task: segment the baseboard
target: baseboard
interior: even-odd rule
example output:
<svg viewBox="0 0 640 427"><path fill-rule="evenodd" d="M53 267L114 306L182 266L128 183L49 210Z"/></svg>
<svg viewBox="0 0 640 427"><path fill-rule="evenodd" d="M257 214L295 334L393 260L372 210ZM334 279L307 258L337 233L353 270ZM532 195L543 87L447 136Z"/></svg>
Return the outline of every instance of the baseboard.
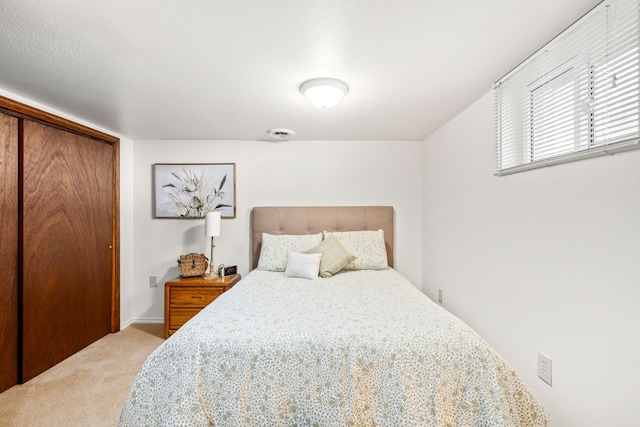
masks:
<svg viewBox="0 0 640 427"><path fill-rule="evenodd" d="M135 323L148 324L161 324L165 323L163 318L134 318L120 324L120 330L122 330Z"/></svg>

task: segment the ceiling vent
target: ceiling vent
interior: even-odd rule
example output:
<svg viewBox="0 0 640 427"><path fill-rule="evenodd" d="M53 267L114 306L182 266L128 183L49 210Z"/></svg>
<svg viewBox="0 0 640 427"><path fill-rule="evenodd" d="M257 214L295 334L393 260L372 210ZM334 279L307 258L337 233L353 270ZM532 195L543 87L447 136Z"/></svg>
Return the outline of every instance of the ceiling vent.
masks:
<svg viewBox="0 0 640 427"><path fill-rule="evenodd" d="M277 140L290 140L295 134L296 133L292 130L282 128L278 128L276 129L271 129L267 131L268 134L272 139Z"/></svg>

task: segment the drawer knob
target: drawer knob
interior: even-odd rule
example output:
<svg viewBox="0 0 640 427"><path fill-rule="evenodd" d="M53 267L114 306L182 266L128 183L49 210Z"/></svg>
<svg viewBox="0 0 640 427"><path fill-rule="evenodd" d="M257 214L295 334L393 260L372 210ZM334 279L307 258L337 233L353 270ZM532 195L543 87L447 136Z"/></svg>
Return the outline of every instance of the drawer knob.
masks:
<svg viewBox="0 0 640 427"><path fill-rule="evenodd" d="M202 296L198 296L194 295L190 297L193 299L202 299Z"/></svg>

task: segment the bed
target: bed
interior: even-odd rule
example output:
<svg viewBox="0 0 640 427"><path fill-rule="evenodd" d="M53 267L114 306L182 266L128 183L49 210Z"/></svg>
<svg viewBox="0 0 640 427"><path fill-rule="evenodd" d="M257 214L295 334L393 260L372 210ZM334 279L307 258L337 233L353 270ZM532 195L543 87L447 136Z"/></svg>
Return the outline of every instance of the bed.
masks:
<svg viewBox="0 0 640 427"><path fill-rule="evenodd" d="M143 364L129 392L119 420L121 426L473 426L545 426L549 423L544 410L510 366L467 325L425 296L394 268L394 214L392 206L373 207L261 207L252 209L252 270L236 285L205 308L165 342ZM328 242L337 247L345 259L326 249ZM304 278L308 271L315 271L315 277ZM327 262L314 264L318 258Z"/></svg>

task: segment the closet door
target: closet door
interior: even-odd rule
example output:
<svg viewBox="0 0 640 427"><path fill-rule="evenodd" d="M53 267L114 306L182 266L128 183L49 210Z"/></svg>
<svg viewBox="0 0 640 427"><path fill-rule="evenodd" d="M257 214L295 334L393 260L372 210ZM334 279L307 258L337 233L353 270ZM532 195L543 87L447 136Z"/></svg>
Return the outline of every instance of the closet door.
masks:
<svg viewBox="0 0 640 427"><path fill-rule="evenodd" d="M112 247L112 216L113 154L112 145L23 119L22 136L22 243L20 257L22 261L22 381L28 380L109 333L111 328Z"/></svg>
<svg viewBox="0 0 640 427"><path fill-rule="evenodd" d="M17 271L18 249L18 119L0 113L0 215L2 219L0 223L0 386L0 393L18 382L18 282Z"/></svg>

